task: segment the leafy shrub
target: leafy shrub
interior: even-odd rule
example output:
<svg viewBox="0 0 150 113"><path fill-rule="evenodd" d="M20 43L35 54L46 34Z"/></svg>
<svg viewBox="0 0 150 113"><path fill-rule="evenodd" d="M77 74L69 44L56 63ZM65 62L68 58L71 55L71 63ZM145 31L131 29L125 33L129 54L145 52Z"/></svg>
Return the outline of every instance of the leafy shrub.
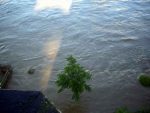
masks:
<svg viewBox="0 0 150 113"><path fill-rule="evenodd" d="M91 91L91 87L86 82L91 79L91 74L87 71L81 66L80 67L80 63L79 65L76 60L73 56L68 56L70 57L66 58L68 62L68 63L62 72L58 74L58 81L57 79L56 83L59 88L58 92L62 92L65 89L71 89L72 93L73 91L72 99L76 101L78 101L80 98L80 94L84 92L85 91Z"/></svg>
<svg viewBox="0 0 150 113"><path fill-rule="evenodd" d="M142 85L146 87L150 87L150 76L148 76L144 74L142 74L141 76L140 74L139 81L141 84Z"/></svg>
<svg viewBox="0 0 150 113"><path fill-rule="evenodd" d="M150 113L150 109L142 109L138 111L134 112L129 112L129 110L125 107L121 107L123 108L119 108L113 113Z"/></svg>
<svg viewBox="0 0 150 113"><path fill-rule="evenodd" d="M144 109L140 110L134 113L150 113L150 109Z"/></svg>
<svg viewBox="0 0 150 113"><path fill-rule="evenodd" d="M118 108L115 112L116 113L130 113L127 108L123 107L122 108Z"/></svg>

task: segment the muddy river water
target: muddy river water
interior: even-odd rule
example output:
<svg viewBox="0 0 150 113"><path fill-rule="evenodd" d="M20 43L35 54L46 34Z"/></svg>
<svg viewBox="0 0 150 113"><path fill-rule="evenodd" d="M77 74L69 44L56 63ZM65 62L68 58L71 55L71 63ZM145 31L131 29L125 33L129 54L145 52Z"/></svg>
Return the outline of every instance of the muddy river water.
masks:
<svg viewBox="0 0 150 113"><path fill-rule="evenodd" d="M150 0L0 0L0 63L4 63L11 64L15 70L11 81L9 85L9 89L32 90L40 90L51 100L55 103L56 107L65 113L113 113L116 108L123 106L128 107L131 111L135 111L141 108L145 108L150 106L150 90L141 86L137 80L140 73L150 73ZM66 63L65 58L71 54L77 58L78 62L92 73L92 80L89 82L92 88L92 92L82 94L80 102L74 103L71 99L71 92L67 90L57 95L57 88L54 81L57 79L57 75L63 68ZM35 73L31 75L27 73L30 68L35 69Z"/></svg>

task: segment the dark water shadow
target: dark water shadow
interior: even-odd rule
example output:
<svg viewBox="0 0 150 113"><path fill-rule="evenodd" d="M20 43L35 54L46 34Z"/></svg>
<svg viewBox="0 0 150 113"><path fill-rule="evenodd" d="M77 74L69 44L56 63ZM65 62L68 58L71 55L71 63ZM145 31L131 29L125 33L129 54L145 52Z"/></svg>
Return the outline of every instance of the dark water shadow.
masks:
<svg viewBox="0 0 150 113"><path fill-rule="evenodd" d="M82 103L73 103L65 106L67 106L67 107L62 109L62 112L65 113L87 113L84 106L82 106Z"/></svg>

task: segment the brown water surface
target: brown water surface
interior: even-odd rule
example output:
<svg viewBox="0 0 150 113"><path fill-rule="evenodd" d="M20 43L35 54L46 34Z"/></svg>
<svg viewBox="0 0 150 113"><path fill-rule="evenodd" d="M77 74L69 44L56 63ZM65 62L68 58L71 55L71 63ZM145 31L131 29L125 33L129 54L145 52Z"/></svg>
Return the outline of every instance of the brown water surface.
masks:
<svg viewBox="0 0 150 113"><path fill-rule="evenodd" d="M9 86L10 89L33 90L40 90L48 96L63 113L112 113L117 108L121 106L125 106L134 111L138 110L138 109L150 106L150 90L141 86L138 82L137 79L140 73L148 72L150 68L150 0L0 0L0 63L10 63L14 68L14 72L12 80ZM56 76L59 71L63 69L64 65L66 64L65 59L70 54L74 55L80 64L90 70L93 75L90 83L92 87L92 93L82 93L81 100L78 104L71 101L71 92L67 90L60 94L57 94L57 88L55 84ZM26 72L31 68L35 69L34 75L30 75Z"/></svg>

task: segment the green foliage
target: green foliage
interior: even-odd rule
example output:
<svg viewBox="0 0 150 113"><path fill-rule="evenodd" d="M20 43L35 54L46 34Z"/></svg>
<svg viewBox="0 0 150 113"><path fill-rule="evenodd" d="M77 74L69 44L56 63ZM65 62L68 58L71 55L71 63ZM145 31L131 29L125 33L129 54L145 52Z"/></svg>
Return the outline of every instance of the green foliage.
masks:
<svg viewBox="0 0 150 113"><path fill-rule="evenodd" d="M150 113L150 109L144 109L146 110L143 109L141 110L140 110L134 113Z"/></svg>
<svg viewBox="0 0 150 113"><path fill-rule="evenodd" d="M39 109L37 113L49 113L49 111L53 112L54 113L60 113L58 111L52 103L46 98L44 98L41 102L41 106L40 104Z"/></svg>
<svg viewBox="0 0 150 113"><path fill-rule="evenodd" d="M130 113L127 108L123 107L122 108L118 108L115 112L116 113Z"/></svg>
<svg viewBox="0 0 150 113"><path fill-rule="evenodd" d="M148 76L144 74L142 74L141 76L140 74L139 81L141 84L142 85L146 87L150 87L150 76Z"/></svg>
<svg viewBox="0 0 150 113"><path fill-rule="evenodd" d="M61 92L65 89L71 89L72 93L73 91L72 99L76 101L78 101L80 98L80 94L85 91L91 91L91 87L86 82L91 79L91 74L87 71L81 66L80 67L80 63L79 65L76 60L73 56L68 56L70 57L66 58L68 62L68 63L62 72L58 74L58 81L57 79L56 83L59 88L58 92L60 93Z"/></svg>
<svg viewBox="0 0 150 113"><path fill-rule="evenodd" d="M129 110L125 107L120 107L122 108L118 108L114 113L150 113L150 109L142 109L138 111L134 112L129 112Z"/></svg>

